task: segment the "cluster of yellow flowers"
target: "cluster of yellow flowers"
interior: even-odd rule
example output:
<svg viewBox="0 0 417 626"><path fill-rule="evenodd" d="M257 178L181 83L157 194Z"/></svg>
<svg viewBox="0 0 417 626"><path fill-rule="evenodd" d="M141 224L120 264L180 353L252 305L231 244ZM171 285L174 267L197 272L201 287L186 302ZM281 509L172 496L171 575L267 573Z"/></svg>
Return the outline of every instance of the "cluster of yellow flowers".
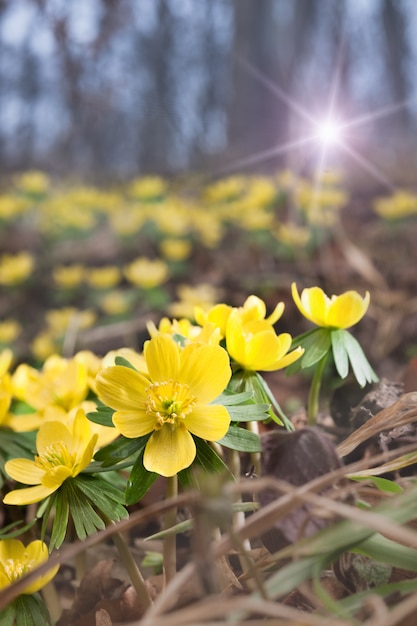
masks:
<svg viewBox="0 0 417 626"><path fill-rule="evenodd" d="M106 190L94 187L56 185L44 172L30 171L12 179L12 189L0 196L0 242L5 252L0 258L0 287L10 290L32 290L42 294L42 308L63 309L62 315L71 310L71 318L79 329L88 327L85 316L120 319L132 313L133 307L166 312L178 317L181 308L190 310L190 299L186 296L167 308L175 289L181 291L189 279L189 289L195 289L194 270L198 262L205 269L232 266L234 249L237 254L249 244L272 258L289 257L294 253L306 255L329 234L347 200L340 177L335 173L326 173L320 181L309 181L290 172L281 172L274 176L232 176L209 184L169 181L157 176L146 176ZM40 360L62 347L67 326L57 331L46 318L42 326L39 315L28 324L24 314L30 307L22 307L16 313L15 300L11 298L2 312L0 323L0 349L20 338L21 351L25 357L29 349L34 358ZM23 249L15 249L18 241L28 242ZM21 237L9 238L9 233L22 233ZM222 263L221 258L227 253L228 263Z"/></svg>
<svg viewBox="0 0 417 626"><path fill-rule="evenodd" d="M62 500L54 500L59 530L52 530L52 544L58 547L64 539L69 512L74 505L73 519L78 536L82 537L95 531L103 521L97 511L108 517L109 497L117 498L110 483L96 477L90 468L96 454L118 442L133 440L135 445L129 451L140 451L131 473L138 475L140 463L149 476L173 477L190 467L196 459L201 442L216 442L226 446L228 433L232 426L230 396L234 393L233 377L240 373L256 384L260 372L283 369L301 359L305 351L287 332L277 333L275 326L284 313L284 303L279 302L268 316L265 301L252 294L239 307L222 303L194 306L193 318L161 319L158 326L148 322L149 339L145 342L141 354L130 348L122 348L100 357L89 351L77 352L71 359L55 354L48 357L39 369L22 362L13 370L13 353L7 349L0 352L0 458L7 459L0 472L15 483L3 497L5 506L22 506L43 502L62 493ZM355 290L330 298L318 287L303 290L300 296L294 283L291 294L299 311L322 331L339 334L362 319L369 305L369 292L362 298ZM37 539L26 545L14 538L0 539L0 590L19 580L48 559L48 545ZM36 434L36 454L15 458L6 445L10 434L15 436L13 451L24 433ZM33 595L53 578L58 568L52 565L49 570L28 583L21 593ZM104 411L110 422L106 426L93 418ZM93 502L94 510L80 503L80 494ZM256 419L267 419L264 408ZM60 324L59 316L50 323Z"/></svg>
<svg viewBox="0 0 417 626"><path fill-rule="evenodd" d="M417 215L417 194L406 190L397 190L389 196L378 198L374 203L373 207L378 216L388 221L401 220L407 218L412 217Z"/></svg>

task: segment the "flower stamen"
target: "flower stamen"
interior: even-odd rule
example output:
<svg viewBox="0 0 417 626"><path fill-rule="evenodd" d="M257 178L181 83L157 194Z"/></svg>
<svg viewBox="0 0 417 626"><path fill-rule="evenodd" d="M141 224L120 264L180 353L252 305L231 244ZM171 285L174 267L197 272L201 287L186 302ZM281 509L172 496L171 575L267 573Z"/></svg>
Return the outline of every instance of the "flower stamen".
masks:
<svg viewBox="0 0 417 626"><path fill-rule="evenodd" d="M156 382L149 386L146 392L147 397L146 401L147 411L148 414L154 414L156 420L155 429L157 430L166 424L177 426L179 421L184 419L192 410L196 403L197 398L190 394L190 387L186 384L171 380L169 381L160 383Z"/></svg>

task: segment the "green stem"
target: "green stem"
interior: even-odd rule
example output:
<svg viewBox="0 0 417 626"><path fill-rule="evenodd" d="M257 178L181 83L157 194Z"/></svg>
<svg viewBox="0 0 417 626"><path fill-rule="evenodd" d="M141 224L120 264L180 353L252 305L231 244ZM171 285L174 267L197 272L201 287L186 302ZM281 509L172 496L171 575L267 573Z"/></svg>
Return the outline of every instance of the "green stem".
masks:
<svg viewBox="0 0 417 626"><path fill-rule="evenodd" d="M129 575L130 579L142 606L147 610L152 604L152 600L149 593L149 590L136 562L134 559L122 533L116 532L112 535L112 539L119 553L121 560ZM103 515L103 518L107 525L114 524L114 522Z"/></svg>
<svg viewBox="0 0 417 626"><path fill-rule="evenodd" d="M316 365L315 373L312 380L308 399L307 412L307 423L310 427L316 423L319 405L319 397L321 384L325 365L328 357L328 352L322 358Z"/></svg>
<svg viewBox="0 0 417 626"><path fill-rule="evenodd" d="M175 575L176 573L176 534L163 536L163 558L165 578L166 585ZM176 497L178 493L178 479L176 475L166 478L166 497L167 499ZM164 515L164 530L167 530L175 526L177 519L177 508L173 507Z"/></svg>

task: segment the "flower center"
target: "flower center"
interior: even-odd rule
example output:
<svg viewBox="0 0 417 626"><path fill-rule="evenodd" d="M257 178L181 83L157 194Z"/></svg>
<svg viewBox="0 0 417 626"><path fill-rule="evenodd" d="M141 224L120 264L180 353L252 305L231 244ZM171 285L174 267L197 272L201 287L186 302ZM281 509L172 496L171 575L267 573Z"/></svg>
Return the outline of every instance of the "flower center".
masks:
<svg viewBox="0 0 417 626"><path fill-rule="evenodd" d="M9 580L11 582L15 582L29 572L32 568L32 562L26 561L17 561L13 559L9 558L4 562L2 564L4 572ZM25 554L26 558L28 556Z"/></svg>
<svg viewBox="0 0 417 626"><path fill-rule="evenodd" d="M75 464L75 453L70 453L66 444L60 440L46 447L46 450L43 455L35 456L35 465L43 470L48 471L59 466L65 466L71 468L73 468Z"/></svg>
<svg viewBox="0 0 417 626"><path fill-rule="evenodd" d="M146 402L147 408L147 413L155 415L156 420L155 429L157 430L165 424L178 425L179 421L184 419L192 410L196 403L197 398L191 395L189 386L185 384L170 380L170 381L159 383L153 383L147 390L147 398Z"/></svg>

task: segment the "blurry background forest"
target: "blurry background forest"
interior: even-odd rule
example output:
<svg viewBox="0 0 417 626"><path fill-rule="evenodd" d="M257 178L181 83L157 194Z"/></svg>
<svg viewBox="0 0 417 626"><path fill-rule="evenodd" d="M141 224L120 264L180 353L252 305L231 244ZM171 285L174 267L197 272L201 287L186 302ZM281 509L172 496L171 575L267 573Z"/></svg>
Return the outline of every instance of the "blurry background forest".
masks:
<svg viewBox="0 0 417 626"><path fill-rule="evenodd" d="M272 172L284 166L305 170L314 166L314 150L273 151L276 146L299 139L305 132L305 121L297 106L320 118L334 91L335 107L343 119L363 118L350 138L356 152L378 168L379 177L412 177L417 157L415 137L417 120L417 6L413 0L71 0L0 0L0 168L2 173L36 167L60 176L77 175L86 178L126 178L145 173L176 174L192 170L219 174L232 168ZM363 174L363 164L346 159L357 175ZM262 151L268 151L267 158L252 158Z"/></svg>

